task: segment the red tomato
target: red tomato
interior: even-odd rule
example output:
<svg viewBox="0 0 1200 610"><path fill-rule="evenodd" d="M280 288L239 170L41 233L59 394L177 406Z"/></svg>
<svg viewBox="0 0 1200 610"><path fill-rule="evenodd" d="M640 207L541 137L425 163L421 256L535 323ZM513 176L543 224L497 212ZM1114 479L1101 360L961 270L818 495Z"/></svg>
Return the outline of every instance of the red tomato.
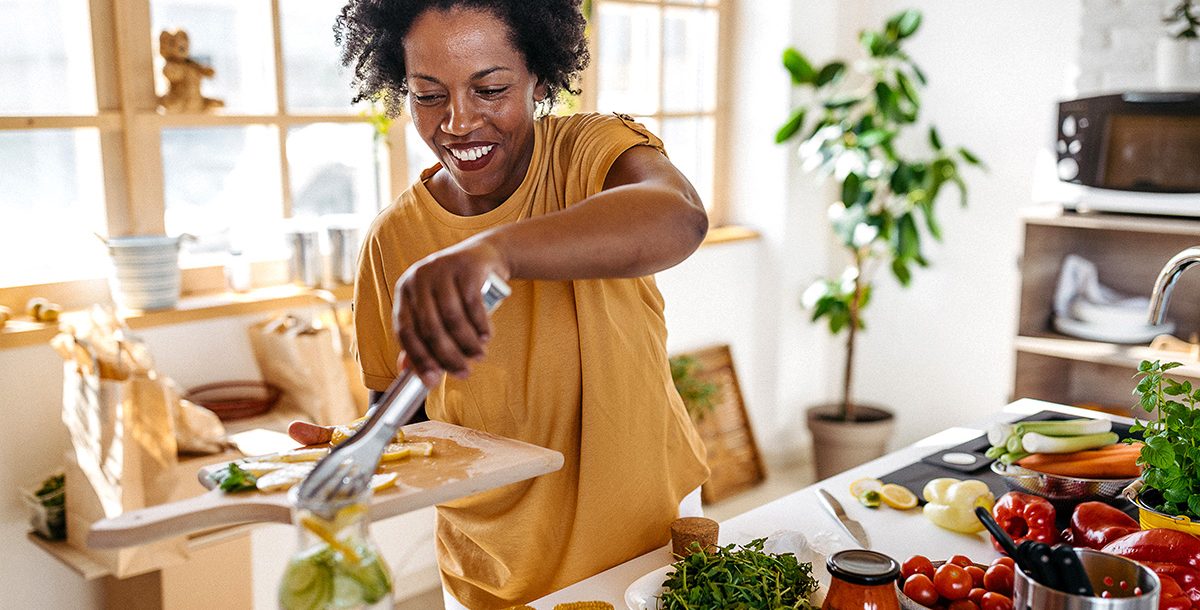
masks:
<svg viewBox="0 0 1200 610"><path fill-rule="evenodd" d="M1012 596L1012 592L1014 577L1014 572L1012 568L1003 564L997 564L988 568L984 575L984 585L987 590L1008 596Z"/></svg>
<svg viewBox="0 0 1200 610"><path fill-rule="evenodd" d="M923 573L916 573L906 578L902 589L904 594L919 604L924 606L931 607L937 603L939 596L931 579Z"/></svg>
<svg viewBox="0 0 1200 610"><path fill-rule="evenodd" d="M934 579L935 587L940 596L952 601L966 599L972 586L971 578L967 573L964 568L955 564L947 563L937 568Z"/></svg>
<svg viewBox="0 0 1200 610"><path fill-rule="evenodd" d="M980 610L978 605L968 599L953 600L949 605L947 610Z"/></svg>
<svg viewBox="0 0 1200 610"><path fill-rule="evenodd" d="M984 584L985 569L984 569L974 565L970 565L963 568L971 578L972 582L972 587L978 588L986 586Z"/></svg>
<svg viewBox="0 0 1200 610"><path fill-rule="evenodd" d="M934 569L932 563L927 557L920 555L914 555L905 560L901 566L901 574L902 578L907 579L914 574L923 574L932 580L934 576Z"/></svg>
<svg viewBox="0 0 1200 610"><path fill-rule="evenodd" d="M1013 610L1013 602L1009 597L999 593L989 591L982 597L981 606L982 610Z"/></svg>
<svg viewBox="0 0 1200 610"><path fill-rule="evenodd" d="M969 591L968 598L969 600L977 604L981 603L982 596L987 593L986 589L982 588L973 588Z"/></svg>
<svg viewBox="0 0 1200 610"><path fill-rule="evenodd" d="M969 558L964 555L956 554L949 558L947 562L953 564L958 565L964 567L968 566L973 565L974 562Z"/></svg>
<svg viewBox="0 0 1200 610"><path fill-rule="evenodd" d="M996 565L1001 564L1006 565L1010 568L1015 569L1015 564L1014 560L1010 557L1006 556L1002 556L992 561L990 565Z"/></svg>

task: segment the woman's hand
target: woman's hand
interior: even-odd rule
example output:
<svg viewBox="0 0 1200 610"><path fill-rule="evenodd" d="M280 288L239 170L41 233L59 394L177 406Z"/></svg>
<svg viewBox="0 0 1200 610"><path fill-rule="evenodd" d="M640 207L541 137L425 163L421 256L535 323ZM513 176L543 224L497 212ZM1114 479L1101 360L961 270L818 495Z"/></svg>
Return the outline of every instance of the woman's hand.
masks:
<svg viewBox="0 0 1200 610"><path fill-rule="evenodd" d="M394 298L394 324L403 351L427 387L434 387L444 372L460 377L467 376L469 363L483 356L484 346L491 334L490 323L480 290L491 272L507 281L510 276L509 266L501 251L487 241L484 234L432 254L409 268L397 282Z"/></svg>

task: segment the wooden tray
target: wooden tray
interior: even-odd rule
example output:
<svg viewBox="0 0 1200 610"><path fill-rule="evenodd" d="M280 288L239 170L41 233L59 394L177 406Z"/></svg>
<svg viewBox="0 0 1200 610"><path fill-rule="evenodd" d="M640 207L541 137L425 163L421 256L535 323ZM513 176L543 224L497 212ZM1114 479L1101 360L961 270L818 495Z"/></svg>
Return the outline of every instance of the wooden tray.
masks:
<svg viewBox="0 0 1200 610"><path fill-rule="evenodd" d="M370 519L378 520L467 496L556 471L562 467L563 457L559 452L475 430L435 421L427 421L403 427L406 441L428 441L434 444L433 456L409 458L385 465L381 471L399 473L397 485L374 494L370 510ZM94 523L88 537L88 546L94 548L116 548L136 545L203 529L249 522L292 523L292 508L285 491L270 493L255 492L226 493L219 489L211 475L227 463L219 463L201 468L198 475L201 484L210 491L196 497L133 511Z"/></svg>

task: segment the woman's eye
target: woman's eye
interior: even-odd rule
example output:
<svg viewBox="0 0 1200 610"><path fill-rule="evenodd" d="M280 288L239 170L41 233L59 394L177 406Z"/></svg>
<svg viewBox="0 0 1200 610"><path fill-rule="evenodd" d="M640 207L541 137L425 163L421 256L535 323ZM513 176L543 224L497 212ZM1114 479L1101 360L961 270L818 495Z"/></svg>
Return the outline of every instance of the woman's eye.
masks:
<svg viewBox="0 0 1200 610"><path fill-rule="evenodd" d="M423 105L430 105L435 104L443 97L439 94L417 94L413 93L413 98L416 103Z"/></svg>
<svg viewBox="0 0 1200 610"><path fill-rule="evenodd" d="M484 88L479 90L480 94L486 97L493 97L501 94L505 92L509 87L492 87L490 88Z"/></svg>

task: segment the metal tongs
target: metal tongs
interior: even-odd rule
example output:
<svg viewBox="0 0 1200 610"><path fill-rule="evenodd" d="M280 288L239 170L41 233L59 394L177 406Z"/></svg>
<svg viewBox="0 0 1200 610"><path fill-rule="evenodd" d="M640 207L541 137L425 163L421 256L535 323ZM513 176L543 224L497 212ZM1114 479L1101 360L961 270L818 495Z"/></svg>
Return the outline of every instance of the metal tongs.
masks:
<svg viewBox="0 0 1200 610"><path fill-rule="evenodd" d="M381 397L369 410L366 421L350 439L335 448L321 460L296 489L294 503L297 507L326 515L346 501L359 497L367 489L387 446L391 442L399 428L408 422L422 405L429 390L409 365L404 368ZM480 290L486 310L491 313L500 302L511 294L511 288L499 277L491 273Z"/></svg>

